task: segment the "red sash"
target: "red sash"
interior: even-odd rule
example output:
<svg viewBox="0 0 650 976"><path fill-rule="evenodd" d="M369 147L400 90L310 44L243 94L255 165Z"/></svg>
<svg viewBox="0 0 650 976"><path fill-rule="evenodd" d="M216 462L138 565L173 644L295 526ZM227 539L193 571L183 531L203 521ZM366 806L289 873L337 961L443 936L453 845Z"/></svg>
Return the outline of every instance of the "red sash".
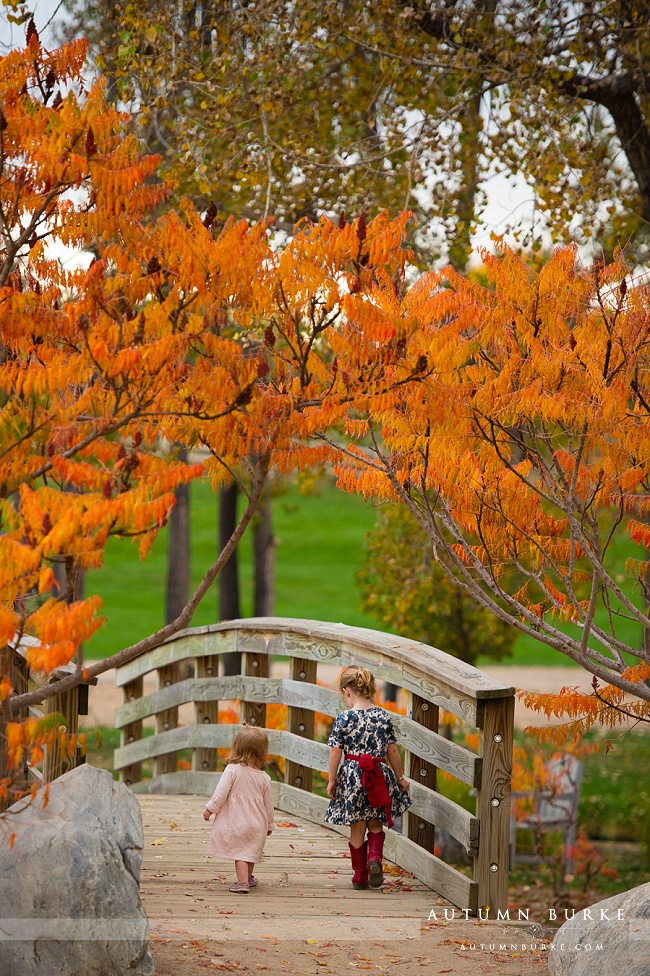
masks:
<svg viewBox="0 0 650 976"><path fill-rule="evenodd" d="M388 829L392 827L394 822L391 816L391 799L380 763L385 762L385 757L374 757L369 754L361 754L361 755L346 753L345 760L355 760L362 771L362 784L367 793L369 805L374 808L383 807L386 813Z"/></svg>

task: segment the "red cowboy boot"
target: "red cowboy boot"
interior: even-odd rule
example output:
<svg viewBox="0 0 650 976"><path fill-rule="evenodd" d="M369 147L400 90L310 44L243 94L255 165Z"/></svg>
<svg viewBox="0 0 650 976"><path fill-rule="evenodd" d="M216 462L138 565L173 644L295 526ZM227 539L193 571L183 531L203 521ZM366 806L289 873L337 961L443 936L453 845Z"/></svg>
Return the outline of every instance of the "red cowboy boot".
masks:
<svg viewBox="0 0 650 976"><path fill-rule="evenodd" d="M369 885L374 888L380 887L383 883L384 879L382 865L382 859L384 843L384 833L382 829L380 832L368 832L368 849Z"/></svg>
<svg viewBox="0 0 650 976"><path fill-rule="evenodd" d="M355 889L363 889L367 887L368 881L368 844L364 841L363 845L357 849L349 842L349 848L351 857L351 861L354 872L352 879L352 884Z"/></svg>

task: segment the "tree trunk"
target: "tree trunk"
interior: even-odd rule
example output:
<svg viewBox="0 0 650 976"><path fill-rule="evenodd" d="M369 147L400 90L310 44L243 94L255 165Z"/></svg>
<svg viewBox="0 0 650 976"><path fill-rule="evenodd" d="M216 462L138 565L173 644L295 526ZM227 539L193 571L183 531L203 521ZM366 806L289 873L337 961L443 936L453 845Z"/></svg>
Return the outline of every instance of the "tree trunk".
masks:
<svg viewBox="0 0 650 976"><path fill-rule="evenodd" d="M170 623L179 615L189 600L190 594L191 570L190 513L190 486L184 483L175 489L176 504L169 518L165 615L165 623ZM189 662L185 662L179 667L176 678L182 680L194 676L194 666ZM186 464L188 456L186 447L177 446L177 459Z"/></svg>
<svg viewBox="0 0 650 976"><path fill-rule="evenodd" d="M643 219L650 223L650 131L637 101L637 81L629 71L624 74L597 78L578 75L560 81L557 88L561 92L585 101L594 101L607 109L614 123L617 135L634 176L640 193Z"/></svg>
<svg viewBox="0 0 650 976"><path fill-rule="evenodd" d="M269 497L266 493L262 499L258 515L253 528L254 586L253 616L273 616L275 611L275 540L273 535L271 502Z"/></svg>
<svg viewBox="0 0 650 976"><path fill-rule="evenodd" d="M388 702L396 703L397 699L398 686L394 684L389 682L384 682L384 700Z"/></svg>
<svg viewBox="0 0 650 976"><path fill-rule="evenodd" d="M457 271L463 272L467 264L471 251L471 237L475 214L475 203L479 177L479 156L481 149L480 139L483 125L480 113L480 108L482 95L480 90L467 104L459 119L462 129L460 140L462 183L458 198L456 233L449 250L449 261Z"/></svg>
<svg viewBox="0 0 650 976"><path fill-rule="evenodd" d="M190 590L190 568L191 562L190 529L189 485L184 484L178 486L175 490L176 504L169 518L165 619L168 624L177 617L189 600ZM179 461L187 463L187 448L179 447L177 456Z"/></svg>
<svg viewBox="0 0 650 976"><path fill-rule="evenodd" d="M241 618L237 549L224 566L219 577L219 619L224 621ZM232 534L237 523L237 511L238 489L236 481L221 489L219 511L219 534L218 543L220 552ZM224 675L241 674L241 654L236 651L223 655Z"/></svg>

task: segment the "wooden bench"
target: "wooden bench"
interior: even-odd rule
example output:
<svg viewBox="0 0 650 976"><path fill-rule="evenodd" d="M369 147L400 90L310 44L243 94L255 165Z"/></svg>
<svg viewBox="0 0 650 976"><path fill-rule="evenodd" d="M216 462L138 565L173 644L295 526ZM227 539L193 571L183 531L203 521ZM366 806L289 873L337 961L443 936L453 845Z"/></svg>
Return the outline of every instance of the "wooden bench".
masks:
<svg viewBox="0 0 650 976"><path fill-rule="evenodd" d="M570 754L562 754L544 765L544 786L541 790L512 791L510 831L510 868L513 869L518 862L537 863L546 859L541 850L544 835L553 832L561 832L563 843L562 855L564 868L571 873L573 865L572 849L576 842L578 806L583 768L583 764ZM536 849L531 853L517 852L517 835L520 830L533 831ZM532 802L532 811L519 816L523 801Z"/></svg>

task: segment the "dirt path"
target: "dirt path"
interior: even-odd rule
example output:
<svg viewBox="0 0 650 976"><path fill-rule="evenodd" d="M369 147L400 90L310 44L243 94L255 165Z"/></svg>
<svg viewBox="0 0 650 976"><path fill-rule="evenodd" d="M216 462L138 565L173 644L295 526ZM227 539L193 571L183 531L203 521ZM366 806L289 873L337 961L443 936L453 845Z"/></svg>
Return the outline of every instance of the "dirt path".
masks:
<svg viewBox="0 0 650 976"><path fill-rule="evenodd" d="M546 954L537 948L540 944L526 929L499 927L482 923L462 923L451 929L424 929L418 939L407 942L383 941L334 942L315 939L287 940L280 938L262 943L253 939L245 943L224 943L190 940L183 943L155 937L152 946L157 976L196 976L197 972L216 971L283 976L290 973L299 976L347 976L360 970L381 976L425 976L444 973L456 976L479 976L486 973L495 976L530 976L547 972Z"/></svg>

